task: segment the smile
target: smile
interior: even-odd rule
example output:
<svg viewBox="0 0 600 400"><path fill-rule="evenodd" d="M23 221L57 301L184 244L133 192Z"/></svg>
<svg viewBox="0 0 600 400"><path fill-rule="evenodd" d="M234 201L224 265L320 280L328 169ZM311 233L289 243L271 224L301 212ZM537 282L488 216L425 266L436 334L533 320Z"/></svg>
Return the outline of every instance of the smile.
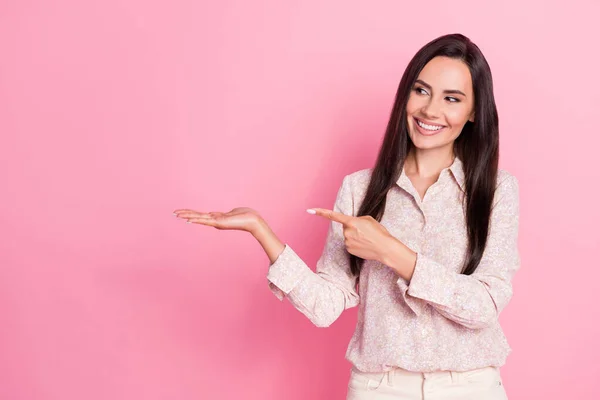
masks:
<svg viewBox="0 0 600 400"><path fill-rule="evenodd" d="M438 125L426 124L414 117L413 118L415 121L419 131L420 132L425 135L430 135L435 134L442 130L442 129L446 127L442 125Z"/></svg>

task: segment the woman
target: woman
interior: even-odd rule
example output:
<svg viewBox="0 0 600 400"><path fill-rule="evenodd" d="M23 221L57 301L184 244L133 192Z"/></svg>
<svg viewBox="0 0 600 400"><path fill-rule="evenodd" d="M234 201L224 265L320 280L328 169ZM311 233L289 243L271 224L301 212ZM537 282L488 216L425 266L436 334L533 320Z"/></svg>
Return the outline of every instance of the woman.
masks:
<svg viewBox="0 0 600 400"><path fill-rule="evenodd" d="M175 210L177 217L219 229L248 230L260 243L272 262L267 275L269 287L280 300L286 298L318 327L328 327L346 309L359 305L358 322L346 354L352 366L347 399L507 399L499 371L510 350L497 318L512 296L511 279L520 265L517 243L519 208L518 182L514 176L498 168L498 118L494 98L490 68L478 47L462 34L452 34L435 39L420 49L411 61L402 77L384 139L374 168L357 171L344 177L333 210L311 209L307 212L331 219L325 247L314 272L285 244L280 241L256 211L248 208L237 208L227 213L202 213L190 210Z"/></svg>

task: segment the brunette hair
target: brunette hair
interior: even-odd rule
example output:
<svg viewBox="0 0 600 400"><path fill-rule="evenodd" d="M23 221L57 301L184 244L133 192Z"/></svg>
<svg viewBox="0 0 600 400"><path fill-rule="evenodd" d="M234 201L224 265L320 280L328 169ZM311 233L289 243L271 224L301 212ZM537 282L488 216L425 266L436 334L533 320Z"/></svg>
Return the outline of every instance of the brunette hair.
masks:
<svg viewBox="0 0 600 400"><path fill-rule="evenodd" d="M462 270L462 274L469 275L475 271L481 259L487 240L498 169L499 142L498 116L493 93L492 77L490 68L480 49L466 36L459 34L448 34L440 37L428 43L418 51L409 63L401 79L384 137L370 180L364 199L356 216L370 215L379 222L384 214L387 193L399 179L407 155L414 145L409 137L406 112L407 102L415 82L420 72L429 61L435 57L440 56L461 60L468 66L471 75L474 94L474 105L475 117L474 122L467 121L461 133L454 142L454 151L462 162L465 174L465 213L468 241L467 251ZM355 276L359 276L364 260L350 253L351 271Z"/></svg>

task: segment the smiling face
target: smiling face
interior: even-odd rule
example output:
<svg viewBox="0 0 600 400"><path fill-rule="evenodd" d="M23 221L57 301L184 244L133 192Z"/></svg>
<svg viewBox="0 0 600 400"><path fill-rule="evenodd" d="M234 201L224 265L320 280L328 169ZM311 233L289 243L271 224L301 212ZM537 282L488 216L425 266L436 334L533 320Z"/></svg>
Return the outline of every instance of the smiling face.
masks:
<svg viewBox="0 0 600 400"><path fill-rule="evenodd" d="M422 150L431 149L451 148L455 140L460 134L467 121L474 122L474 97L471 76L468 66L461 60L438 56L429 61L421 71L411 91L407 104L408 133L415 147Z"/></svg>

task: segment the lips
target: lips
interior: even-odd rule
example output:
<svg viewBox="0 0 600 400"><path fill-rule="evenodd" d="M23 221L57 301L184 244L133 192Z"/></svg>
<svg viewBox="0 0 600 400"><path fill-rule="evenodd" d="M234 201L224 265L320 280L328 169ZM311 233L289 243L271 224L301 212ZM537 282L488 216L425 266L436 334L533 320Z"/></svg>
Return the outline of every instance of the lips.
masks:
<svg viewBox="0 0 600 400"><path fill-rule="evenodd" d="M435 135L444 130L447 126L436 124L430 124L426 123L419 119L415 117L413 117L414 122L417 129L422 135L427 136L431 136Z"/></svg>

